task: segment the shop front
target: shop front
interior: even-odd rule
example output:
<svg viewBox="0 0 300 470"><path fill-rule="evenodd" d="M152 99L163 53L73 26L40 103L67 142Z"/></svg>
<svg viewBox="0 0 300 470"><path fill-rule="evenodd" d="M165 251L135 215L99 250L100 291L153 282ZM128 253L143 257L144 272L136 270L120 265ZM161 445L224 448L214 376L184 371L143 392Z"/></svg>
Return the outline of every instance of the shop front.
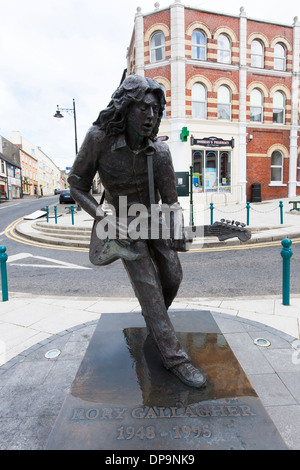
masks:
<svg viewBox="0 0 300 470"><path fill-rule="evenodd" d="M8 198L10 199L14 199L23 197L22 191L21 174L21 169L12 164L7 163L7 170L8 192Z"/></svg>
<svg viewBox="0 0 300 470"><path fill-rule="evenodd" d="M7 178L0 176L0 200L2 199L6 199L7 197Z"/></svg>
<svg viewBox="0 0 300 470"><path fill-rule="evenodd" d="M195 139L191 138L192 157L193 175L192 179L193 185L193 192L198 193L232 193L232 150L234 147L234 139L228 140L228 141L214 137L212 137L201 139ZM230 146L230 149L225 148Z"/></svg>

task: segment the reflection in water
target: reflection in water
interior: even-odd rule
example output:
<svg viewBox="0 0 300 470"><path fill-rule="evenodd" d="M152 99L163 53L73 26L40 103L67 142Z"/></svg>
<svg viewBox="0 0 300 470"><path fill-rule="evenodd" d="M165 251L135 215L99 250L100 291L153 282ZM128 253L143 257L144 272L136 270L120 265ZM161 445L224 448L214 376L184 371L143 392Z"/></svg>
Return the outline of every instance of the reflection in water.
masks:
<svg viewBox="0 0 300 470"><path fill-rule="evenodd" d="M223 398L231 398L241 396L255 396L255 392L222 334L212 333L177 333L180 342L191 358L192 363L203 371L208 379L207 387L203 390L198 390L184 385L172 374L165 370L155 345L145 328L128 328L123 331L130 354L133 359L140 388L141 388L144 406L174 406L181 407L206 400L213 400Z"/></svg>
<svg viewBox="0 0 300 470"><path fill-rule="evenodd" d="M72 395L88 402L99 403L107 403L125 406L131 406L142 405L146 406L183 407L190 404L211 400L248 396L256 396L252 387L222 334L216 333L200 333L182 332L176 333L180 342L191 358L192 363L204 372L207 377L207 387L202 390L194 389L185 385L175 376L164 368L159 353L146 328L126 328L118 331L99 331L94 334L86 354L70 390Z"/></svg>

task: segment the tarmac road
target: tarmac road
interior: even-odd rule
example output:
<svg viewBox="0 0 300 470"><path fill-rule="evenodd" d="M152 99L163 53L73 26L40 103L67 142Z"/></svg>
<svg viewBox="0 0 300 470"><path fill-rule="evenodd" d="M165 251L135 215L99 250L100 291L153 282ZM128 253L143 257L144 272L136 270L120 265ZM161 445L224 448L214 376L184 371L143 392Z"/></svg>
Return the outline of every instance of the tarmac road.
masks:
<svg viewBox="0 0 300 470"><path fill-rule="evenodd" d="M31 241L28 245L25 240L21 242L6 236L5 229L9 223L18 218L47 205L57 203L58 197L54 196L40 199L18 200L0 205L0 244L6 246L9 259L7 264L9 291L48 295L63 295L88 297L92 296L119 297L135 297L124 269L120 261L104 267L95 267L89 262L87 250L62 247L47 248ZM226 247L209 248L180 254L184 276L178 295L180 297L222 297L272 295L280 295L282 287L282 272L281 243L279 242ZM295 239L292 246L293 254L291 261L291 293L299 294L300 262L300 243ZM58 205L59 212L64 212L66 205Z"/></svg>

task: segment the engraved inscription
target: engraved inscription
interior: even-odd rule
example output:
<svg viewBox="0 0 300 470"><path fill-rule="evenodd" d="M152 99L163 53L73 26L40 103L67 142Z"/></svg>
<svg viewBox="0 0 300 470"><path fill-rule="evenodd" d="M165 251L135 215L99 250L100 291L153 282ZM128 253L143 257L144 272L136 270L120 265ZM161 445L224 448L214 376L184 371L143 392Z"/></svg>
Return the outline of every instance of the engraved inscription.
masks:
<svg viewBox="0 0 300 470"><path fill-rule="evenodd" d="M178 419L183 418L200 418L223 417L246 417L255 416L249 405L241 404L231 405L233 404L223 404L219 405L205 405L189 406L181 408L175 407L146 407L142 406L131 409L129 408L114 407L104 408L74 408L70 419L73 421L94 420L121 420L130 417L137 420L142 419L152 420L153 419L169 418L170 419L174 418Z"/></svg>
<svg viewBox="0 0 300 470"><path fill-rule="evenodd" d="M92 408L88 409L84 408L74 408L71 420L107 420L105 419L114 420L118 420L123 419L124 414L127 410L127 408Z"/></svg>
<svg viewBox="0 0 300 470"><path fill-rule="evenodd" d="M138 427L131 426L121 427L117 429L118 433L117 438L119 440L130 440L136 437L142 440L145 439L153 439L156 437L170 437L175 439L179 439L200 438L200 437L207 438L211 437L212 433L208 426L209 425L197 426L191 426L186 425L182 426L176 426L171 428L168 432L164 431L160 431L158 427L150 426L142 426Z"/></svg>
<svg viewBox="0 0 300 470"><path fill-rule="evenodd" d="M134 408L120 407L112 407L74 408L71 415L70 420L80 422L102 422L109 421L113 426L116 441L130 441L134 440L145 441L151 441L155 439L188 440L197 440L208 439L215 435L214 425L213 423L217 418L243 419L251 417L255 415L250 406L235 400L234 402L216 403L206 403L182 407L142 406L138 406Z"/></svg>
<svg viewBox="0 0 300 470"><path fill-rule="evenodd" d="M140 439L154 439L156 436L156 432L154 427L152 426L145 426L147 427L142 426L137 429L133 426L128 426L124 428L123 426L117 429L118 433L117 439L120 440L125 440L123 439L129 440L133 438L133 437L137 437Z"/></svg>

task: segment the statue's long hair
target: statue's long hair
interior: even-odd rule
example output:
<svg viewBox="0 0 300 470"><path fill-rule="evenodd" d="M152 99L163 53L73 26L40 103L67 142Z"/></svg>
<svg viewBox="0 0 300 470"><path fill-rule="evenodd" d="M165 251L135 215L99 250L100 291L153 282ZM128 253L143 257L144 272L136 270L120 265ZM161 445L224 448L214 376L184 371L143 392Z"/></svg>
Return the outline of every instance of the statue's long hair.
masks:
<svg viewBox="0 0 300 470"><path fill-rule="evenodd" d="M150 138L155 141L158 132L164 108L166 103L163 89L155 80L137 75L129 75L122 83L112 96L111 100L107 108L101 111L97 119L93 124L99 126L101 130L105 131L107 136L117 135L121 133L125 132L128 109L131 104L142 101L146 93L150 92L155 94L158 98L160 107L157 123Z"/></svg>

